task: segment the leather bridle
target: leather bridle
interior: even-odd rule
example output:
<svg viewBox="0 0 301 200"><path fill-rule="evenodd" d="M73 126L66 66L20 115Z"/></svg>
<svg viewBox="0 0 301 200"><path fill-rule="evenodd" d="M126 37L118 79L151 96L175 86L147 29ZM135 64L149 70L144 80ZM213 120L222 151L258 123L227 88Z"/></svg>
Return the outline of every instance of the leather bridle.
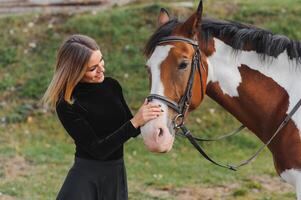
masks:
<svg viewBox="0 0 301 200"><path fill-rule="evenodd" d="M202 80L202 71L200 67L201 65L205 73L207 73L202 63L201 52L199 48L198 41L192 40L187 38L176 36L170 36L168 37L164 37L158 42L158 46L160 44L171 42L184 42L192 45L195 51L191 64L191 70L185 92L181 98L178 103L177 103L172 100L161 95L155 94L151 94L147 97L148 101L152 101L154 99L164 102L167 106L173 109L177 114L173 121L174 129L176 129L176 133L179 129L182 131L181 135L186 137L190 142L199 152L202 155L209 161L218 166L229 169L235 171L239 168L249 163L257 157L261 153L264 148L268 146L277 135L289 121L295 113L301 106L301 98L287 115L280 124L277 129L267 142L260 147L249 159L243 161L236 165L230 164L221 164L217 162L208 156L201 146L197 141L215 141L223 139L233 135L245 128L244 124L235 131L230 134L225 135L215 139L206 139L194 137L184 124L184 119L185 115L189 108L191 102L192 94L192 89L194 80L195 72L198 71L199 73L201 85L201 91L202 99L204 96L204 88Z"/></svg>
<svg viewBox="0 0 301 200"><path fill-rule="evenodd" d="M201 85L201 92L202 98L204 95L204 90L202 80L202 71L199 66L202 66L203 70L206 71L201 61L201 52L199 48L198 41L189 39L187 38L176 36L170 36L168 37L163 37L158 43L158 45L161 44L172 42L182 42L187 43L193 46L195 52L194 53L191 64L191 69L187 85L184 94L181 98L177 104L175 101L169 99L164 96L156 94L151 94L147 97L148 101L153 101L151 100L156 99L163 102L169 107L174 110L177 114L172 121L175 129L179 129L183 124L184 126L184 119L185 115L189 108L191 100L192 94L192 90L195 74L197 70L199 73Z"/></svg>
<svg viewBox="0 0 301 200"><path fill-rule="evenodd" d="M192 40L187 38L176 36L170 36L168 37L164 37L156 44L162 44L172 42L184 42L189 44L193 46L195 52L191 63L191 70L186 88L184 94L181 98L178 103L175 102L161 95L155 94L150 94L147 98L149 102L155 99L163 102L177 113L176 117L172 120L174 127L172 127L176 130L176 134L180 130L182 131L181 135L185 136L198 151L208 160L214 164L219 166L233 170L237 170L229 165L223 165L215 161L208 156L203 149L197 142L200 139L194 137L184 124L184 118L187 111L188 111L192 95L192 89L194 80L195 72L198 71L199 73L201 85L201 94L204 98L204 90L202 80L202 72L200 68L201 64L204 71L206 72L201 60L201 52L199 48L198 41Z"/></svg>

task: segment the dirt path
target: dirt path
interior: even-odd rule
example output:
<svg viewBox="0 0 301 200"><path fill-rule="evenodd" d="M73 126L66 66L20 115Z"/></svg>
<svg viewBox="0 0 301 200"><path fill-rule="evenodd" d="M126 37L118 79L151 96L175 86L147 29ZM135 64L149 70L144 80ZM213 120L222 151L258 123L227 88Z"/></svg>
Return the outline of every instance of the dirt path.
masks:
<svg viewBox="0 0 301 200"><path fill-rule="evenodd" d="M158 198L158 199L162 198L180 200L226 200L235 199L234 193L243 187L237 183L232 184L215 186L216 187L193 186L189 186L181 188L156 188L150 187L145 189L146 193L155 199ZM267 175L263 176L256 176L249 179L256 183L253 187L249 186L251 188L245 188L245 194L240 195L240 199L253 199L252 194L259 195L262 193L269 193L278 192L278 194L293 193L295 192L293 187L289 184L285 183L278 177L271 177Z"/></svg>
<svg viewBox="0 0 301 200"><path fill-rule="evenodd" d="M51 13L71 13L89 11L97 11L104 10L110 8L114 6L120 6L136 1L134 0L0 0L0 15L5 15L30 13L34 12L50 14Z"/></svg>

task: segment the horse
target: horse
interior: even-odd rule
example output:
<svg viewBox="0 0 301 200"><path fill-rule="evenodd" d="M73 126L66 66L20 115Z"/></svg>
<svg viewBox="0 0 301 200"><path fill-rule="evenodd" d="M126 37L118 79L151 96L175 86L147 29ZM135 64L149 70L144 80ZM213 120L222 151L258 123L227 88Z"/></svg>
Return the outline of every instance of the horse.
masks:
<svg viewBox="0 0 301 200"><path fill-rule="evenodd" d="M175 18L171 18L167 10L161 9L157 21L158 27L146 44L144 53L147 59L146 66L150 81L150 91L149 100L161 104L165 114L145 124L141 129L143 140L148 149L153 152L165 153L171 150L177 129L183 129L183 123L188 114L199 106L206 95L218 103L258 137L268 148L272 154L276 171L282 179L295 187L297 198L301 200L301 141L300 137L301 123L301 111L299 110L301 94L301 42L290 40L287 36L277 35L257 27L237 22L206 18L202 19L203 4L201 0L197 9L185 22L180 22Z"/></svg>

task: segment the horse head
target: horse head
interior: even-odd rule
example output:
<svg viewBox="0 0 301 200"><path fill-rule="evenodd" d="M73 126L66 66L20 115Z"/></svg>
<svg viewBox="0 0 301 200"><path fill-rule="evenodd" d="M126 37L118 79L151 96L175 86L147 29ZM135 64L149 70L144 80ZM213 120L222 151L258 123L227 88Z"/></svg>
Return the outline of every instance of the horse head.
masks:
<svg viewBox="0 0 301 200"><path fill-rule="evenodd" d="M156 119L150 121L144 125L141 129L142 136L145 144L150 151L163 153L169 151L172 147L176 132L183 123L187 114L198 106L204 98L206 88L207 74L207 66L206 59L200 49L200 37L201 23L203 7L201 0L200 2L197 11L193 14L184 22L180 22L176 19L170 19L170 16L165 9L161 9L158 19L158 28L148 41L145 50L145 54L148 59L146 65L149 76L151 90L147 100L159 103L162 107L164 114Z"/></svg>

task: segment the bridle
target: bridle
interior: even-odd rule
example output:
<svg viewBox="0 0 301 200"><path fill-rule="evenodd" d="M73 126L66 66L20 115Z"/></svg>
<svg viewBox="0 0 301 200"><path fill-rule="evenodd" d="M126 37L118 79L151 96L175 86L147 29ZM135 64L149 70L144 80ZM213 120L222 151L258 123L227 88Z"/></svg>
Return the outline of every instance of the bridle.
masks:
<svg viewBox="0 0 301 200"><path fill-rule="evenodd" d="M187 43L193 46L194 49L194 53L191 64L191 69L187 85L184 94L181 98L178 103L175 102L161 95L155 94L151 94L147 97L148 101L152 101L154 98L163 102L169 107L173 109L177 114L173 120L172 121L175 129L177 129L182 128L180 127L184 125L184 119L185 115L189 108L192 95L192 90L195 74L196 71L200 72L199 73L201 85L201 94L203 98L204 96L204 89L202 79L202 71L200 68L201 65L203 69L206 73L206 70L203 65L200 58L201 58L201 52L199 48L198 41L189 39L187 38L176 36L171 36L167 37L163 37L158 43L158 45L161 44L171 42L182 42Z"/></svg>
<svg viewBox="0 0 301 200"><path fill-rule="evenodd" d="M221 137L214 139L206 139L194 137L184 124L184 119L185 115L189 108L192 95L192 89L194 80L195 72L198 71L199 73L201 85L201 91L202 99L204 96L204 88L202 80L202 74L201 65L203 70L207 73L207 72L203 65L201 57L201 52L199 48L198 41L192 40L187 38L176 36L167 36L169 37L164 37L158 42L158 46L160 44L171 42L184 42L192 45L195 51L191 64L191 70L185 92L181 98L178 103L175 102L161 95L155 94L151 94L147 97L148 101L152 101L154 99L164 102L167 106L171 108L177 113L176 117L172 120L176 133L179 129L183 132L179 135L185 136L190 142L199 152L202 155L209 161L218 166L229 169L235 171L239 168L249 163L257 157L261 153L263 149L269 145L276 136L289 121L295 113L301 106L301 98L287 115L280 124L277 129L267 142L260 147L250 158L241 162L237 165L229 164L224 165L217 162L208 156L201 146L196 141L215 141L223 139L232 136L240 131L246 127L243 125L236 130L231 133Z"/></svg>
<svg viewBox="0 0 301 200"><path fill-rule="evenodd" d="M191 63L191 69L187 85L184 94L181 98L178 103L174 102L174 101L161 95L155 94L150 94L147 98L149 102L155 99L163 102L177 113L176 117L172 120L174 127L176 131L180 130L182 131L181 135L185 136L198 151L208 160L214 164L219 166L233 170L237 169L230 165L224 165L217 162L212 159L207 155L203 149L196 141L206 141L199 138L194 137L184 124L184 119L185 115L189 108L192 95L192 89L194 80L195 72L198 71L200 77L201 87L201 94L204 98L204 88L202 80L202 71L200 67L207 73L203 65L201 57L201 52L199 48L198 41L182 37L176 36L169 36L167 37L163 37L157 44L157 45L166 43L171 42L182 42L187 43L193 46L195 52Z"/></svg>

